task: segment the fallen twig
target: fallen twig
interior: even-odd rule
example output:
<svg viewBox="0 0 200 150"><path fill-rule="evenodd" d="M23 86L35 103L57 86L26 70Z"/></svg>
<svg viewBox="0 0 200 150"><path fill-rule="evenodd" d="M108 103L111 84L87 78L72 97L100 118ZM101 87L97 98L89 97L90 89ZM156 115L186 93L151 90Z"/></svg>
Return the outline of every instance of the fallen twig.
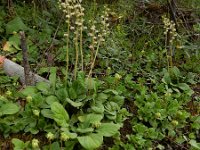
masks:
<svg viewBox="0 0 200 150"><path fill-rule="evenodd" d="M25 84L24 68L21 66L10 60L5 58L4 56L0 56L0 65L3 69L5 73L9 76L18 76L20 80L21 83L24 84ZM32 76L32 83L35 84L39 82L45 82L49 83L49 80L46 79L38 75L31 72L30 71L30 75Z"/></svg>

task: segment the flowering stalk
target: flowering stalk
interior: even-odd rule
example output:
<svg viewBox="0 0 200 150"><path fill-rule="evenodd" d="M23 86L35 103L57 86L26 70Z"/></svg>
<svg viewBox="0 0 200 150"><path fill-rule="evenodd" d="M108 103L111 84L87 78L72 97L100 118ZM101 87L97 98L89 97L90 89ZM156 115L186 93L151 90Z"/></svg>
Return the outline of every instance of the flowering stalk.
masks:
<svg viewBox="0 0 200 150"><path fill-rule="evenodd" d="M66 73L65 78L67 82L68 76L69 62L69 42L70 28L70 16L67 21L68 25L67 23L67 37L66 35L67 41L66 54Z"/></svg>
<svg viewBox="0 0 200 150"><path fill-rule="evenodd" d="M105 7L104 13L101 17L101 22L102 26L100 30L101 31L96 30L96 28L94 24L91 28L91 33L88 34L90 35L92 39L92 43L89 48L93 51L92 52L91 58L93 59L91 63L90 70L88 76L88 78L91 77L92 73L92 71L94 68L95 62L97 57L98 51L99 53L99 48L102 43L105 42L105 37L106 37L108 33L108 29L107 31L109 24L107 23L108 17L108 13L109 9ZM96 52L94 58L93 57L95 46L96 48Z"/></svg>
<svg viewBox="0 0 200 150"><path fill-rule="evenodd" d="M79 50L80 48L81 58L81 70L83 70L83 55L82 40L83 24L83 20L84 12L83 14L84 9L81 5L82 0L66 0L63 2L60 0L59 1L59 6L63 11L66 15L67 31L64 35L66 36L67 45L66 50L66 77L65 75L66 80L68 79L69 61L69 40L70 30L75 30L75 35L74 33L75 38L74 39L75 57L74 78L76 79L77 72L78 68L78 62Z"/></svg>
<svg viewBox="0 0 200 150"><path fill-rule="evenodd" d="M100 42L99 40L97 47L95 55L92 63L91 64L90 70L88 76L89 78L91 76L93 68L94 68L94 66L99 49L100 43Z"/></svg>
<svg viewBox="0 0 200 150"><path fill-rule="evenodd" d="M175 24L174 22L169 20L168 18L164 17L163 16L163 21L165 30L164 34L166 35L165 42L165 46L167 47L168 45L168 52L166 52L168 67L168 71L169 69L169 68L173 66L173 43L175 39L177 36L176 27L175 29Z"/></svg>
<svg viewBox="0 0 200 150"><path fill-rule="evenodd" d="M84 12L83 14L84 9L85 8L81 7L80 12L80 17L81 15L80 21L81 19L80 26L80 46L81 60L81 66L82 72L84 70L84 66L83 53L83 40L82 42L83 36L83 18Z"/></svg>
<svg viewBox="0 0 200 150"><path fill-rule="evenodd" d="M78 63L79 53L78 40L78 30L75 34L76 37L74 39L75 44L76 58L75 56L76 60L75 58L75 64L74 75L74 79L76 79L77 73L77 69Z"/></svg>

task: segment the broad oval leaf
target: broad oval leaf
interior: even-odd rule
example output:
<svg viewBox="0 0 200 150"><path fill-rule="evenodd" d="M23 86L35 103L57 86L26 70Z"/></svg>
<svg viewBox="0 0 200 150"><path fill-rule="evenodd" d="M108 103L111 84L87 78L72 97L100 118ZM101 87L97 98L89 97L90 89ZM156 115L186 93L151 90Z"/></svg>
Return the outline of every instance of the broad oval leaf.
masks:
<svg viewBox="0 0 200 150"><path fill-rule="evenodd" d="M109 123L102 123L101 125L97 130L97 132L101 134L106 137L110 137L118 133L119 128L120 130L120 125L119 124Z"/></svg>
<svg viewBox="0 0 200 150"><path fill-rule="evenodd" d="M55 102L58 102L58 100L56 96L51 95L46 98L46 103L50 105Z"/></svg>
<svg viewBox="0 0 200 150"><path fill-rule="evenodd" d="M51 144L51 149L54 150L60 150L60 147L59 142L55 142Z"/></svg>
<svg viewBox="0 0 200 150"><path fill-rule="evenodd" d="M17 16L17 17L14 18L14 19L7 23L6 28L6 33L8 34L12 34L13 32L17 32L21 30L27 30L28 28L23 22L21 18Z"/></svg>
<svg viewBox="0 0 200 150"><path fill-rule="evenodd" d="M81 145L82 146L86 149L88 150L92 150L97 148L100 147L103 142L103 136L100 134L89 134L91 135L83 136L77 138L79 142Z"/></svg>
<svg viewBox="0 0 200 150"><path fill-rule="evenodd" d="M63 127L64 127L68 126L69 116L67 112L63 106L59 103L58 102L54 102L51 106L51 110L53 113L53 118L57 123L59 125Z"/></svg>
<svg viewBox="0 0 200 150"><path fill-rule="evenodd" d="M47 118L54 119L53 116L54 115L51 110L47 109L42 109L41 112L42 115Z"/></svg>
<svg viewBox="0 0 200 150"><path fill-rule="evenodd" d="M96 112L94 113L100 113L101 115L104 111L104 105L101 103L97 103L97 104L91 107L92 111Z"/></svg>
<svg viewBox="0 0 200 150"><path fill-rule="evenodd" d="M37 93L37 89L33 86L28 86L23 90L22 89L21 93L26 96L32 96L32 97Z"/></svg>
<svg viewBox="0 0 200 150"><path fill-rule="evenodd" d="M189 143L192 147L193 148L198 149L196 150L200 150L200 143L196 143L198 142L195 140L190 140Z"/></svg>
<svg viewBox="0 0 200 150"><path fill-rule="evenodd" d="M76 99L77 97L77 93L74 88L70 87L68 92L69 94L70 99Z"/></svg>
<svg viewBox="0 0 200 150"><path fill-rule="evenodd" d="M14 150L20 150L24 149L26 145L25 144L24 142L16 138L14 138L13 137L12 142L14 145Z"/></svg>
<svg viewBox="0 0 200 150"><path fill-rule="evenodd" d="M44 82L40 82L36 84L36 88L41 91L45 94L47 94L48 93L50 89L50 85L48 83Z"/></svg>
<svg viewBox="0 0 200 150"><path fill-rule="evenodd" d="M79 116L78 119L80 122L83 122L87 124L88 123L89 124L97 122L99 122L103 119L103 115L101 114L96 114L92 113L90 114L86 114L82 116Z"/></svg>
<svg viewBox="0 0 200 150"><path fill-rule="evenodd" d="M5 115L9 115L17 113L19 110L20 109L19 106L13 103L5 103L7 104L3 104L0 108L0 114Z"/></svg>

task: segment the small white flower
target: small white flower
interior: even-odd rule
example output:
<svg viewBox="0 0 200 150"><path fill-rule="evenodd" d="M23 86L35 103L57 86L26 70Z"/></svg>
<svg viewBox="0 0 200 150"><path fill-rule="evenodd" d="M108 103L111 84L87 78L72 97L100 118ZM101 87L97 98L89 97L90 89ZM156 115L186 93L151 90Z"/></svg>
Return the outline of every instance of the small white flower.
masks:
<svg viewBox="0 0 200 150"><path fill-rule="evenodd" d="M87 27L85 26L82 28L85 30L87 30Z"/></svg>
<svg viewBox="0 0 200 150"><path fill-rule="evenodd" d="M94 49L94 48L91 44L89 47L90 49Z"/></svg>
<svg viewBox="0 0 200 150"><path fill-rule="evenodd" d="M67 37L70 35L66 33L65 32L64 36Z"/></svg>
<svg viewBox="0 0 200 150"><path fill-rule="evenodd" d="M66 15L66 18L70 18L70 15Z"/></svg>
<svg viewBox="0 0 200 150"><path fill-rule="evenodd" d="M95 30L95 26L94 24L91 28L91 30Z"/></svg>
<svg viewBox="0 0 200 150"><path fill-rule="evenodd" d="M93 37L91 36L95 36L91 33L88 33L88 36Z"/></svg>
<svg viewBox="0 0 200 150"><path fill-rule="evenodd" d="M70 25L70 29L73 30L75 29L75 27L71 26Z"/></svg>

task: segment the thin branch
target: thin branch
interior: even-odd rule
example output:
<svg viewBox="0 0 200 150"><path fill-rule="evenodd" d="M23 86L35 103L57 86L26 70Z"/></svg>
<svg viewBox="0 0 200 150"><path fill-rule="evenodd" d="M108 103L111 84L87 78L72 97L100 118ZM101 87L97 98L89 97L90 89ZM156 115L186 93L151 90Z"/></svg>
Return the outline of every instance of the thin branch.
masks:
<svg viewBox="0 0 200 150"><path fill-rule="evenodd" d="M32 83L31 78L32 80L30 73L30 66L28 60L28 56L27 47L25 35L24 31L20 31L19 35L20 33L21 46L23 58L24 74L25 79L25 83L26 87L28 85L32 85Z"/></svg>

